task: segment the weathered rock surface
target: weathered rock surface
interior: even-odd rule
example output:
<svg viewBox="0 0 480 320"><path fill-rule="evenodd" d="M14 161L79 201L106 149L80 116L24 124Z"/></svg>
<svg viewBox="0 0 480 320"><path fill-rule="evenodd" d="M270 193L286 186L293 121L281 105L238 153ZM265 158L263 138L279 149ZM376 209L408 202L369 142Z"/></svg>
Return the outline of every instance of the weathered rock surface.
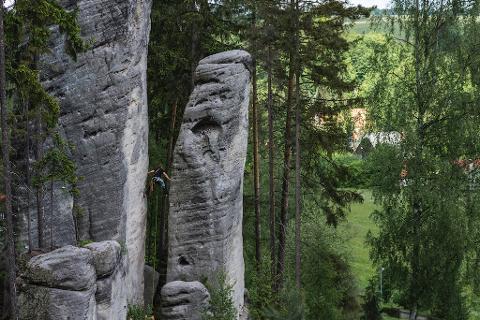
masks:
<svg viewBox="0 0 480 320"><path fill-rule="evenodd" d="M19 298L20 312L20 319L25 320L29 320L33 319L40 320L57 320L64 319L93 320L97 319L96 313L95 292L95 286L85 291L72 291L33 285L25 285Z"/></svg>
<svg viewBox="0 0 480 320"><path fill-rule="evenodd" d="M158 285L160 277L160 274L151 267L147 265L145 265L144 274L144 280L145 284L144 287L144 302L146 306L153 306L154 300L154 296L157 290Z"/></svg>
<svg viewBox="0 0 480 320"><path fill-rule="evenodd" d="M132 304L143 304L144 243L146 218L146 201L144 189L148 165L148 132L146 72L151 0L60 0L60 4L68 10L77 10L82 37L91 44L88 52L80 53L75 61L65 53L65 37L56 29L52 28L51 53L42 57L40 65L42 82L47 91L59 100L61 107L59 130L64 139L75 146L71 156L77 166L77 175L81 177L77 186L79 193L74 197L67 192L69 187L56 182L52 190L46 184L44 194L47 243L55 246L76 245L78 240L90 240L94 241L115 240L125 247L126 257L122 259L124 279L120 281L127 290L119 290ZM30 221L34 248L38 247L36 208L31 199L30 204ZM19 239L23 240L22 247L26 248L27 215L22 208L20 216L23 220L23 231L19 235ZM29 198L35 199L32 193Z"/></svg>
<svg viewBox="0 0 480 320"><path fill-rule="evenodd" d="M98 279L96 283L97 288L95 296L97 306L96 309L96 315L98 320L122 319L126 319L128 308L128 304L125 298L126 294L125 290L129 290L124 285L125 274L121 264L114 272L111 276Z"/></svg>
<svg viewBox="0 0 480 320"><path fill-rule="evenodd" d="M112 240L98 243L90 243L87 248L67 246L45 254L39 255L30 259L21 277L19 305L22 312L22 319L36 319L47 320L68 319L72 320L97 319L103 320L118 319L126 319L127 309L124 264L121 256L120 245Z"/></svg>
<svg viewBox="0 0 480 320"><path fill-rule="evenodd" d="M67 246L45 254L39 255L31 259L27 264L26 272L22 276L28 283L48 287L76 291L87 290L94 286L96 279L95 269L93 263L93 256L90 250L71 246Z"/></svg>
<svg viewBox="0 0 480 320"><path fill-rule="evenodd" d="M116 267L118 266L121 255L121 247L119 243L115 241L105 241L103 242L97 242L86 245L85 248L91 251L93 255L93 260L96 272L97 277L103 277L112 274Z"/></svg>
<svg viewBox="0 0 480 320"><path fill-rule="evenodd" d="M209 295L208 291L202 283L198 282L192 282L174 281L166 284L161 290L162 300L162 319L169 320L202 320L202 313L205 312L208 305Z"/></svg>
<svg viewBox="0 0 480 320"><path fill-rule="evenodd" d="M243 204L243 177L247 146L251 56L245 51L235 50L214 55L206 58L201 61L195 73L195 87L185 111L175 150L170 197L169 236L169 249L167 282L179 280L186 281L198 281L206 277L214 284L222 272L233 286L235 304L238 310L242 308L244 297L244 272L242 226Z"/></svg>

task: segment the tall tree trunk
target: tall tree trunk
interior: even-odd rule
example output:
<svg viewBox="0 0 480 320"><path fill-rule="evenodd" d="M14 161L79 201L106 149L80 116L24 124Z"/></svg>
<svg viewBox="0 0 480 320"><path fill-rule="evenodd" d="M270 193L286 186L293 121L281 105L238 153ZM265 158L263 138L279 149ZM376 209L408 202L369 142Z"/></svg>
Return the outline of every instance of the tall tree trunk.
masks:
<svg viewBox="0 0 480 320"><path fill-rule="evenodd" d="M252 102L253 124L253 142L254 188L254 197L255 219L255 250L256 266L257 270L260 270L261 260L261 224L260 201L260 174L259 151L259 135L258 104L257 85L257 81L256 42L255 38L253 40L252 50L254 55L252 82ZM253 12L252 29L255 37L256 23L256 9L254 6Z"/></svg>
<svg viewBox="0 0 480 320"><path fill-rule="evenodd" d="M177 115L178 103L178 99L174 103L171 113L170 125L169 144L167 158L167 165L166 170L169 174L170 173L173 165L173 155L175 143L175 135L176 123Z"/></svg>
<svg viewBox="0 0 480 320"><path fill-rule="evenodd" d="M40 183L36 188L36 196L37 218L38 240L38 244L40 249L45 249L47 245L45 238L45 219L44 196L44 184ZM37 104L35 108L35 155L37 163L42 160L43 156L43 148L42 115L41 106ZM38 70L39 55L35 53L33 61L33 69ZM40 178L43 173L42 168L38 168L36 173Z"/></svg>
<svg viewBox="0 0 480 320"><path fill-rule="evenodd" d="M44 196L43 183L40 183L36 188L36 202L37 212L38 240L38 244L40 249L46 249L45 236L45 219ZM37 106L35 125L36 144L35 151L36 158L37 164L43 158L42 133L42 119L41 115L40 106ZM37 175L42 175L41 168L38 168L39 172L37 172Z"/></svg>
<svg viewBox="0 0 480 320"><path fill-rule="evenodd" d="M50 204L49 221L48 219L49 225L49 232L50 240L49 249L52 250L54 249L53 234L53 225L54 207L54 183L52 179L50 182Z"/></svg>
<svg viewBox="0 0 480 320"><path fill-rule="evenodd" d="M159 287L166 283L167 260L168 256L168 225L169 201L168 194L165 192L162 194L156 196L161 198L160 207L158 213L158 218L159 224L157 232L158 236L157 240L158 244L156 255L159 263L158 267L158 271L160 274L160 278ZM171 109L168 147L167 154L167 163L165 169L165 171L171 174L171 170L173 166L173 156L175 141L175 133L177 117L178 99L173 105Z"/></svg>
<svg viewBox="0 0 480 320"><path fill-rule="evenodd" d="M290 57L290 65L287 98L287 107L285 127L284 138L284 150L283 173L281 207L280 217L279 236L278 258L277 265L277 289L281 289L283 287L285 264L285 258L286 254L285 250L287 230L288 211L289 199L290 173L292 148L291 143L291 118L293 99L293 95L295 76L293 65L293 55L291 52Z"/></svg>
<svg viewBox="0 0 480 320"><path fill-rule="evenodd" d="M295 85L295 78L298 66L298 49L298 28L297 17L298 5L297 0L291 0L290 3L293 19L293 42L289 50L289 68L286 117L284 139L284 154L282 191L280 221L279 244L278 264L277 277L278 275L277 289L283 288L285 265L285 258L286 254L285 249L287 232L289 196L291 161L292 152L291 135L291 122Z"/></svg>
<svg viewBox="0 0 480 320"><path fill-rule="evenodd" d="M299 73L297 73L296 80L296 97L295 101L296 107L296 114L295 121L296 119L295 140L295 205L296 203L295 210L295 280L297 289L301 289L301 166L300 133L301 114L300 110L301 106L300 99L300 80Z"/></svg>
<svg viewBox="0 0 480 320"><path fill-rule="evenodd" d="M18 320L17 299L16 276L16 259L14 235L13 217L12 210L12 195L10 158L9 154L10 148L10 140L7 116L6 87L5 62L5 47L4 24L3 18L4 8L2 0L0 11L0 97L2 141L2 151L4 182L5 193L6 197L5 204L6 240L8 251L7 263L8 265L8 282L10 298L10 309L11 319Z"/></svg>
<svg viewBox="0 0 480 320"><path fill-rule="evenodd" d="M31 203L31 179L30 156L30 142L31 136L29 116L29 102L22 99L22 103L24 104L25 122L26 135L25 144L25 160L26 182L26 196L27 204L26 208L27 216L27 225L28 247L28 251L31 252L33 244L32 241L31 218L30 201Z"/></svg>
<svg viewBox="0 0 480 320"><path fill-rule="evenodd" d="M269 154L269 209L270 231L270 242L271 264L271 273L273 277L276 272L276 251L275 253L276 232L275 199L274 165L274 146L273 123L273 99L272 76L272 60L271 45L268 48L268 62L267 60L268 68L268 99L267 103L268 113L268 132L269 140L268 144Z"/></svg>
<svg viewBox="0 0 480 320"><path fill-rule="evenodd" d="M195 20L193 20L191 27L191 48L190 57L191 61L190 62L191 64L190 69L191 67L190 73L191 71L191 86L190 91L193 91L194 87L194 85L195 71L197 66L198 60L198 56L199 34L199 27ZM197 7L197 1L193 0L195 1L192 1L192 6L191 8L192 12L197 12L197 14L201 14L200 13Z"/></svg>

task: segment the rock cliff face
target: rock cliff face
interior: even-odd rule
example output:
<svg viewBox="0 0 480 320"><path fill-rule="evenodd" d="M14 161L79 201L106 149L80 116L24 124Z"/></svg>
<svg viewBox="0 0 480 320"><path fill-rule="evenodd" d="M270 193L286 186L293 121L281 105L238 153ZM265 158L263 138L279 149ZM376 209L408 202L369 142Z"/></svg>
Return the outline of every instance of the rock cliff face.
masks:
<svg viewBox="0 0 480 320"><path fill-rule="evenodd" d="M120 301L128 299L129 303L141 304L143 300L144 243L146 217L146 200L144 194L145 181L148 167L148 128L146 82L146 67L151 0L61 0L61 4L69 10L78 10L78 20L83 38L92 44L87 52L79 54L76 63L64 53L65 39L54 29L51 42L52 53L43 57L41 64L41 79L48 92L57 98L61 103L60 131L66 140L75 146L72 156L78 168L77 173L82 178L78 184L79 195L74 197L64 191L61 184L55 184L52 192L45 190L45 200L47 232L47 242L55 247L77 244L77 240L90 240L94 241L115 240L126 250L121 262L123 272L121 284L124 289L115 287L116 293L126 297L116 297ZM31 203L31 219L32 231L36 230L36 207ZM39 235L33 234L34 243ZM98 284L99 288L109 284Z"/></svg>
<svg viewBox="0 0 480 320"><path fill-rule="evenodd" d="M195 87L185 111L175 151L170 193L169 248L167 282L180 280L189 282L200 281L206 277L214 284L222 273L233 286L235 306L240 310L243 306L244 286L244 271L242 226L243 204L243 177L247 146L251 57L247 52L237 50L214 55L201 60L195 74ZM193 319L191 314L185 318ZM176 300L170 297L171 302Z"/></svg>

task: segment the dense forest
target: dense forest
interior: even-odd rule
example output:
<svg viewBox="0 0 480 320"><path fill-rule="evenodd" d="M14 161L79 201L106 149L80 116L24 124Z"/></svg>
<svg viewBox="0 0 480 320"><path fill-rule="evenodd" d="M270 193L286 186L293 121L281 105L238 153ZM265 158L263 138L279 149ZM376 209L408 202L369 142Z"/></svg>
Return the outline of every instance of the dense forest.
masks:
<svg viewBox="0 0 480 320"><path fill-rule="evenodd" d="M352 5L344 0L153 0L147 59L148 133L148 170L166 171L165 187L150 187L150 176L145 183L147 202L145 262L159 273L159 282L151 306L130 306L129 319L160 318L160 290L167 281L168 248L169 186L174 160L174 151L188 101L195 86L195 71L200 61L211 54L241 48L252 55L248 150L243 187L243 238L246 298L250 319L391 319L395 318L461 320L480 320L480 216L478 178L480 162L480 2L475 0L393 0L386 10ZM92 49L92 39L86 39L77 20L77 10L67 10L54 0L17 0L0 11L0 86L2 150L0 245L1 319L18 319L17 278L32 252L48 252L54 249L49 223L53 217L53 185L61 182L75 199L83 178L71 156L76 148L58 128L59 117L64 113L56 97L41 84L49 79L41 74L42 57L53 54L51 34L58 31L66 41L65 52L72 60ZM210 290L211 304L203 319L238 319L231 298L232 286L219 275L221 284ZM35 225L28 224L27 238L18 240L20 221L30 221L29 214L37 216ZM82 218L75 217L76 245L83 246L90 242L78 230ZM28 205L19 200L27 193ZM82 208L73 206L80 217Z"/></svg>

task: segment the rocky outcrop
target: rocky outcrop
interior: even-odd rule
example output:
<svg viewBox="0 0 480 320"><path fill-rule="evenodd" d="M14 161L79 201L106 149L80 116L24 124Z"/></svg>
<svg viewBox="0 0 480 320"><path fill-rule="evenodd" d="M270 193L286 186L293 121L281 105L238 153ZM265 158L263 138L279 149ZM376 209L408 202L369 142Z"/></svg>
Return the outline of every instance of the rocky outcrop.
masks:
<svg viewBox="0 0 480 320"><path fill-rule="evenodd" d="M211 283L215 283L220 275L224 274L227 280L233 286L234 302L239 311L243 306L244 288L244 270L242 228L243 202L243 177L247 146L251 56L245 51L236 50L213 55L202 60L195 72L195 87L185 111L175 150L170 197L169 230L169 249L167 282L180 280L190 282L207 278Z"/></svg>
<svg viewBox="0 0 480 320"><path fill-rule="evenodd" d="M185 319L192 320L201 320L203 314L207 311L209 296L208 291L204 285L199 282L192 282L174 281L165 285L161 290L162 302L162 319L167 320L181 320Z"/></svg>
<svg viewBox="0 0 480 320"><path fill-rule="evenodd" d="M77 166L77 175L81 178L77 184L78 195L72 196L63 184L46 185L45 196L46 242L53 247L76 245L79 240L103 241L114 240L122 245L126 254L121 261L123 273L115 276L124 277L118 281L124 288L118 288L117 293L128 297L115 297L119 301L127 300L133 304L143 304L144 245L146 218L146 203L144 189L148 165L148 128L146 82L146 68L151 0L60 0L61 4L68 10L77 10L82 37L91 45L85 53L79 53L76 62L65 53L66 40L56 29L52 29L51 53L42 57L40 65L42 82L47 91L59 100L61 107L59 130L64 139L74 146L71 156ZM37 233L36 208L31 199L30 211L33 248L37 247ZM26 247L26 221L23 221L23 231L19 236L23 240L22 247ZM95 262L102 274L107 266L111 261ZM22 213L20 217L28 217Z"/></svg>
<svg viewBox="0 0 480 320"><path fill-rule="evenodd" d="M124 286L125 274L121 256L120 245L114 241L104 241L106 242L93 243L83 248L68 246L31 258L27 263L24 271L21 275L21 281L19 302L21 313L21 319L55 320L62 319L80 320L91 319L107 320L114 319L125 319L127 312L127 301Z"/></svg>

